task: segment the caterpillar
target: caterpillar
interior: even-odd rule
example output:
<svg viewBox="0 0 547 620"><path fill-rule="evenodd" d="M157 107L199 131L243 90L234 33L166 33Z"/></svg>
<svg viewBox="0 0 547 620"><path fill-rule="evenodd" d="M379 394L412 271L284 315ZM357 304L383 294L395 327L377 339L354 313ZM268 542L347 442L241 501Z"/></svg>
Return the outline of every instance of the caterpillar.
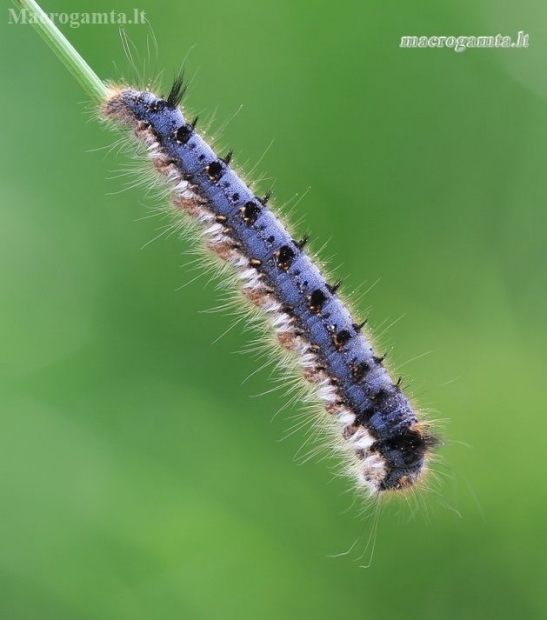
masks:
<svg viewBox="0 0 547 620"><path fill-rule="evenodd" d="M99 117L115 125L130 129L135 139L144 146L157 173L165 179L169 187L172 209L176 217L189 219L198 224L205 246L219 260L227 264L236 276L241 294L268 317L280 351L290 351L298 361L303 379L314 387L326 420L337 433L336 445L343 454L345 472L372 497L413 488L425 477L432 452L439 442L428 423L420 419L398 381L394 381L385 366L383 357L376 354L363 323L354 319L340 295L338 283L329 283L307 251L306 238L295 241L269 204L269 195L258 197L231 166L232 153L219 157L198 132L195 121L188 121L180 106L185 89L182 78L176 78L167 96L125 85L103 84L52 22L42 21L42 32L73 72L99 103ZM23 0L22 4L36 11L42 11L33 0Z"/></svg>

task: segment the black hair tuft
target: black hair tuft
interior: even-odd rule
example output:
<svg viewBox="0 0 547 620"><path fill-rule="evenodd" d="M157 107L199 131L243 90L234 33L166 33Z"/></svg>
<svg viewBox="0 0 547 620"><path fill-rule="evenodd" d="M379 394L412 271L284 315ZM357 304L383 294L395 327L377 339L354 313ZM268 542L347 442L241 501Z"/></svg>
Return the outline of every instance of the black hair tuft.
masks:
<svg viewBox="0 0 547 620"><path fill-rule="evenodd" d="M173 109L177 107L181 102L185 94L188 86L184 84L184 76L182 71L175 79L172 86L167 99L167 104L169 108Z"/></svg>

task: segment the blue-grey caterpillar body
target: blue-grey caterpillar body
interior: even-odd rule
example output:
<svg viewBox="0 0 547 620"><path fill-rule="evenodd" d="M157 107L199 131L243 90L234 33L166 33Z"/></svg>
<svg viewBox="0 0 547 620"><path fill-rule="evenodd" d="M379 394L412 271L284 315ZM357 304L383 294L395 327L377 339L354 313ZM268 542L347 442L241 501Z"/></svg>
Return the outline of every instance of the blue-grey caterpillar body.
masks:
<svg viewBox="0 0 547 620"><path fill-rule="evenodd" d="M409 488L422 479L427 466L429 453L437 441L424 422L420 421L398 383L394 382L365 335L336 292L337 286L329 284L304 249L304 242L296 242L263 199L257 198L229 165L232 154L220 159L195 130L195 123L188 123L179 107L182 92L181 81L177 79L168 97L164 99L150 92L124 87L111 88L101 108L103 117L131 126L138 139L146 144L157 170L171 182L173 205L201 223L207 247L239 272L242 293L254 304L269 313L280 345L297 353L306 380L317 385L319 394L329 417L339 426L340 442L349 459L349 472L360 486L376 496L385 491Z"/></svg>

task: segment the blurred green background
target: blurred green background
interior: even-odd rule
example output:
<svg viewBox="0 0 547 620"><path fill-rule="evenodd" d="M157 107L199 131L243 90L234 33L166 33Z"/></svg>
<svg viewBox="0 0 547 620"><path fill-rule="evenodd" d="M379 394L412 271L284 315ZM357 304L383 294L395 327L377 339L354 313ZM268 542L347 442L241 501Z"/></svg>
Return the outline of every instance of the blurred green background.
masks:
<svg viewBox="0 0 547 620"><path fill-rule="evenodd" d="M299 413L294 405L275 415L286 400L279 391L253 397L272 388L268 370L251 375L261 362L241 352L255 337L241 324L226 332L234 320L224 312L209 313L221 303L214 285L188 266L190 245L173 235L157 238L166 222L152 216L156 202L127 177L115 178L132 164L127 156L108 149L117 139L92 120L85 94L30 27L8 25L7 4L0 25L1 98L0 305L0 618L5 619L331 619L544 618L546 613L546 395L547 227L545 153L547 138L547 7L538 0L515 3L490 0L399 2L258 0L191 2L140 0L158 43L148 76L163 68L166 87L184 59L192 83L187 103L222 148L233 147L238 165L267 178L261 189L274 188L277 205L308 191L293 213L297 232L308 233L347 291L371 289L357 304L422 406L446 422L438 485L418 505L392 501L380 516L372 567L358 568L371 558L366 546L375 526L328 459L297 463L306 432L289 433ZM133 75L114 25L63 29L103 79ZM528 50L400 50L402 35L516 34L519 29L531 35ZM130 0L90 2L50 0L46 11L133 11ZM151 29L136 25L127 32L144 59Z"/></svg>

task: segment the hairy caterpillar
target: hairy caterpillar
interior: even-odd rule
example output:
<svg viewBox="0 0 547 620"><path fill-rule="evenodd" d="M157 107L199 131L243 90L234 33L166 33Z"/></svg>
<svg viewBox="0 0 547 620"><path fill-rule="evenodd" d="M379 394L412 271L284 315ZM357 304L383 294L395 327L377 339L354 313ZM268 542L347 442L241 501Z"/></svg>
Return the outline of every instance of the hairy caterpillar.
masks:
<svg viewBox="0 0 547 620"><path fill-rule="evenodd" d="M329 284L306 250L306 240L295 241L280 220L268 206L268 197L258 198L230 166L231 153L220 158L196 131L196 122L187 120L179 106L184 90L181 78L177 79L166 97L127 86L104 85L51 22L44 15L37 27L82 83L98 101L101 118L118 125L129 127L138 141L145 145L155 169L169 183L172 204L176 217L192 219L199 225L205 245L215 256L229 265L237 276L243 296L268 316L280 347L293 352L298 359L304 379L315 386L318 399L322 402L327 420L338 430L337 445L344 454L346 472L372 496L411 488L425 476L431 451L438 441L425 422L420 420L398 382L393 381L380 356L375 354L362 324L354 320L337 292L338 284ZM24 0L22 4L43 15L34 0Z"/></svg>

